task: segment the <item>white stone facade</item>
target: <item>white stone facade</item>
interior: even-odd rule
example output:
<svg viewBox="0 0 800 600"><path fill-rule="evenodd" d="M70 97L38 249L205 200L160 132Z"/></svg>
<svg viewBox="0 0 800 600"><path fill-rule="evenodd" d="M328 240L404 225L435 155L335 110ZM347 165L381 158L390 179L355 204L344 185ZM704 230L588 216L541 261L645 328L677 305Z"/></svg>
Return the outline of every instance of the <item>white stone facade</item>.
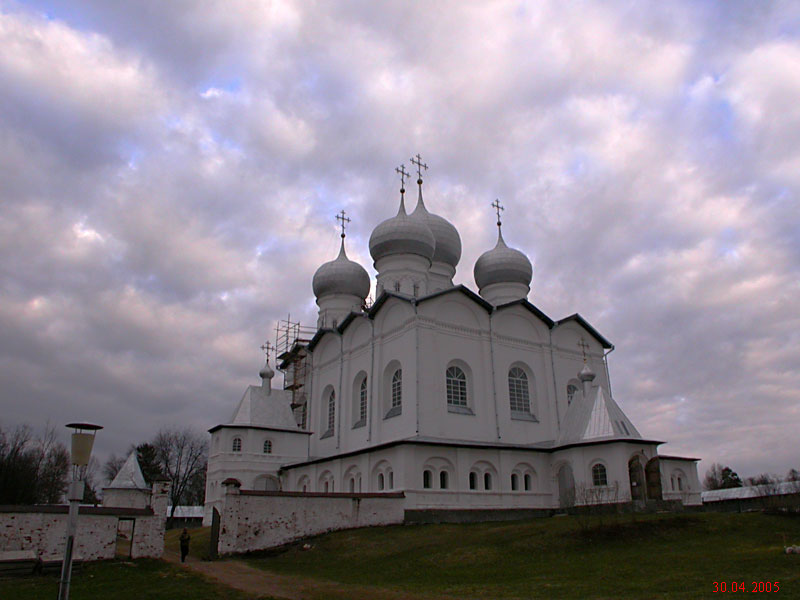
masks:
<svg viewBox="0 0 800 600"><path fill-rule="evenodd" d="M464 286L453 286L450 279L461 251L456 229L447 230L448 263L433 264L429 240L420 234L421 189L417 211L382 222L370 243L378 275L379 297L369 309L338 311L321 291L319 328L312 339L288 345L278 364L287 374L302 368L302 380L292 379L291 390L271 391L258 401L273 407L270 418L242 419L242 403L230 423L213 428L208 477L207 514L222 501L222 481L237 478L243 490L259 488L258 477L291 492L404 493L406 509L553 509L576 504L662 500L700 504L696 460L678 457L658 458L659 441L643 438L610 394L607 355L614 346L577 314L554 321L527 300L533 270L527 258L498 238L498 244L479 259L475 271L481 296ZM364 276L341 256L322 268L329 288L359 293L356 279ZM260 444L268 437L274 440L270 456L259 451ZM332 284L327 278L336 270L353 273ZM680 471L683 489L678 493L671 485ZM237 435L243 445L233 446Z"/></svg>

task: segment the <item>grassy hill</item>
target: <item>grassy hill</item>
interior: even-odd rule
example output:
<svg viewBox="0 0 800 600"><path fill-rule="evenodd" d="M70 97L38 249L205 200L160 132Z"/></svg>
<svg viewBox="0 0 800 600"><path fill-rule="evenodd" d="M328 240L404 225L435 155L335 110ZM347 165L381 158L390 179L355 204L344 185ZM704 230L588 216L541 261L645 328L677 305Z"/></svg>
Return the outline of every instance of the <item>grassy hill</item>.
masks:
<svg viewBox="0 0 800 600"><path fill-rule="evenodd" d="M313 547L305 551L299 543L275 552L248 556L249 564L271 572L331 580L347 584L371 585L399 591L448 595L461 598L707 598L715 591L715 582L723 582L729 594L735 581L739 593L757 588L758 582L768 581L781 590L774 596L800 598L800 555L783 554L784 534L788 543L800 543L800 518L759 514L703 514L618 516L612 519L558 517L528 521L461 525L423 525L374 528L337 532L307 540Z"/></svg>

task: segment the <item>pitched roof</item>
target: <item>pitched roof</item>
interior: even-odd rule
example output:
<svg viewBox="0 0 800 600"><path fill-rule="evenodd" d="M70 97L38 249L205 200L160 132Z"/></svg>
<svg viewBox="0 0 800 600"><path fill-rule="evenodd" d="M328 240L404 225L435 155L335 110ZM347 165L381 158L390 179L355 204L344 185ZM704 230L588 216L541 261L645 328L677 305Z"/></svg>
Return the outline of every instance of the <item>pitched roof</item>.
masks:
<svg viewBox="0 0 800 600"><path fill-rule="evenodd" d="M146 490L147 488L143 475L138 462L136 449L130 453L130 454L121 468L107 489L129 489Z"/></svg>
<svg viewBox="0 0 800 600"><path fill-rule="evenodd" d="M613 399L605 391L602 387L598 387L592 396L591 392L588 399L579 395L570 405L565 415L561 431L557 443L560 445L597 440L630 439L641 439L641 435Z"/></svg>
<svg viewBox="0 0 800 600"><path fill-rule="evenodd" d="M250 385L247 389L227 425L259 426L289 429L297 429L297 424L291 409L291 397L283 390L271 390L271 394L267 395L263 387Z"/></svg>
<svg viewBox="0 0 800 600"><path fill-rule="evenodd" d="M602 335L578 313L576 313L567 317L560 319L554 323L554 327L557 327L565 322L574 321L579 324L606 349L610 349L614 347L614 345Z"/></svg>
<svg viewBox="0 0 800 600"><path fill-rule="evenodd" d="M523 298L495 307L498 311L516 306L520 306L532 313L545 323L550 328L554 327L555 322L542 311L525 298Z"/></svg>
<svg viewBox="0 0 800 600"><path fill-rule="evenodd" d="M453 293L461 293L480 306L490 314L493 310L493 305L462 284L460 284L447 289L438 291L415 300L417 304L445 295Z"/></svg>

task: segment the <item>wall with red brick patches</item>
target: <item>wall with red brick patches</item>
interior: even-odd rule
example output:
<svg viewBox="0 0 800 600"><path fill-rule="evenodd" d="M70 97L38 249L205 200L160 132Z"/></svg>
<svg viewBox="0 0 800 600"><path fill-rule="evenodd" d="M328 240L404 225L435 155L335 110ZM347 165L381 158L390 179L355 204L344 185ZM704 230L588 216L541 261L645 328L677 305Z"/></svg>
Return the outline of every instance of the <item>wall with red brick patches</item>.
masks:
<svg viewBox="0 0 800 600"><path fill-rule="evenodd" d="M81 507L79 514L74 559L88 561L114 558L118 522L120 518L135 518L133 541L131 552L133 558L152 557L157 558L163 554L166 507L168 502L169 483L155 482L150 507L145 508L115 507ZM34 558L39 554L44 562L63 559L68 513L68 506L0 506L0 561L15 558Z"/></svg>
<svg viewBox="0 0 800 600"><path fill-rule="evenodd" d="M230 485L224 497L221 515L218 548L219 554L232 554L271 548L306 537L336 530L383 525L403 523L405 499L403 493L369 494L308 494L292 492L240 492L238 487Z"/></svg>

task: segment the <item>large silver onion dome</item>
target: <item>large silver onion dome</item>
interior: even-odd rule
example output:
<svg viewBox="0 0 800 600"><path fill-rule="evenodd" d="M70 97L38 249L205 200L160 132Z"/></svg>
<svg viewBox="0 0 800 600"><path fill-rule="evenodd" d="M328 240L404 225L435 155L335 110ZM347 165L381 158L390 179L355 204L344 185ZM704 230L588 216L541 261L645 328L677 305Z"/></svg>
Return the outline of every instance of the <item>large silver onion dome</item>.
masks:
<svg viewBox="0 0 800 600"><path fill-rule="evenodd" d="M397 215L380 223L372 232L369 242L370 253L375 262L384 257L396 254L415 254L431 260L433 256L436 242L433 233L425 220L413 215L406 214L404 202L401 198L400 208Z"/></svg>
<svg viewBox="0 0 800 600"><path fill-rule="evenodd" d="M435 247L432 262L443 262L455 268L460 260L462 249L460 237L458 231L449 221L438 215L428 212L424 204L421 189L418 202L412 216L418 216L424 220L430 228L435 240Z"/></svg>
<svg viewBox="0 0 800 600"><path fill-rule="evenodd" d="M340 253L335 260L324 263L315 273L312 282L313 292L317 298L329 294L347 294L356 296L362 299L366 298L370 289L370 279L365 269L359 264L347 258L344 247L344 239L342 239Z"/></svg>
<svg viewBox="0 0 800 600"><path fill-rule="evenodd" d="M474 268L474 278L479 289L495 283L520 283L529 287L532 279L532 266L530 261L521 251L507 247L500 232L497 243L493 249L482 254L476 262Z"/></svg>

